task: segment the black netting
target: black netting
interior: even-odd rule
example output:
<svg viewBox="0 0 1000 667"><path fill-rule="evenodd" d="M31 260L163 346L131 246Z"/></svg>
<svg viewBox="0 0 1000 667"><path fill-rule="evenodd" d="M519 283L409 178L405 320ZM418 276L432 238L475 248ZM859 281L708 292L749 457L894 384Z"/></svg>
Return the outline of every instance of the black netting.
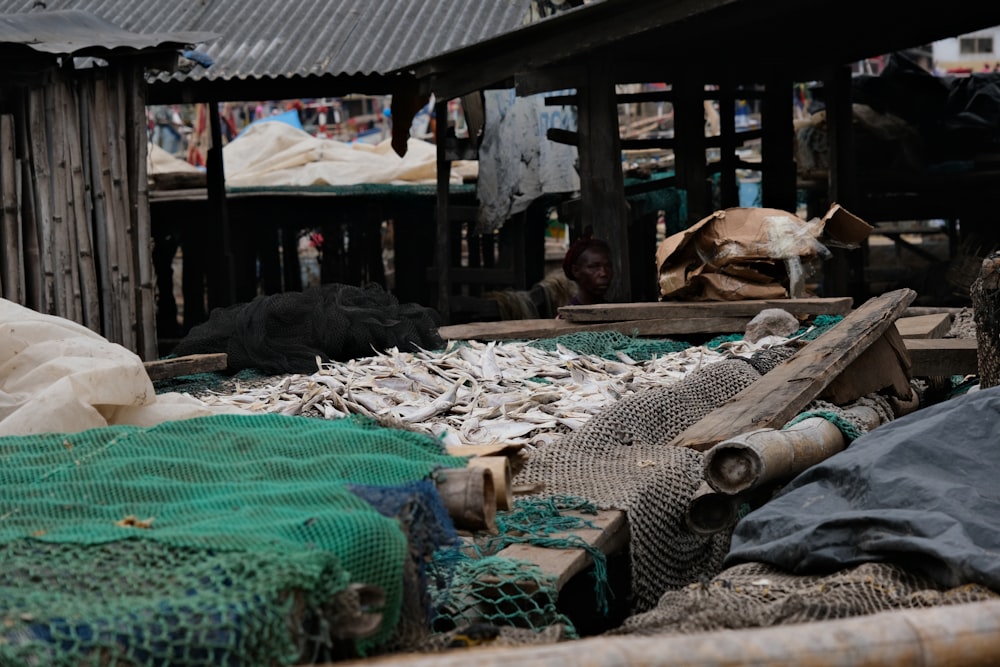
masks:
<svg viewBox="0 0 1000 667"><path fill-rule="evenodd" d="M250 302L213 310L208 320L192 329L172 352L177 355L225 352L228 356L228 370L232 372L252 368L271 374L314 372L317 367L317 356L324 361L354 359L396 347L405 351L440 348L444 345L437 331L442 321L435 310L413 303L400 304L396 298L375 284L364 287L336 284L328 284L306 290L258 297Z"/></svg>

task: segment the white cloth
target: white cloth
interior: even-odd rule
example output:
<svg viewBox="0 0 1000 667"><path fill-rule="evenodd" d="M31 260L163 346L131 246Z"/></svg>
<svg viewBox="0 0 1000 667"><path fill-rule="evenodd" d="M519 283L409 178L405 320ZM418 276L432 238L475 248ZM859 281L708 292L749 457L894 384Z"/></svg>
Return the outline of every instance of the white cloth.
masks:
<svg viewBox="0 0 1000 667"><path fill-rule="evenodd" d="M479 227L484 230L497 230L512 216L523 211L542 194L573 192L580 190L576 147L554 142L546 137L548 128L577 130L575 107L559 106L545 107L545 98L569 90L517 98L513 90L498 90L485 92L486 121L479 153L478 196L480 203Z"/></svg>
<svg viewBox="0 0 1000 667"><path fill-rule="evenodd" d="M249 126L245 132L224 147L223 156L226 184L233 187L380 184L399 185L436 182L436 146L425 141L409 138L406 156L401 158L392 150L389 140L374 145L359 143L346 143L314 136L282 122L266 122ZM472 165L453 163L450 181L460 184Z"/></svg>
<svg viewBox="0 0 1000 667"><path fill-rule="evenodd" d="M37 312L5 299L0 299L0 436L48 433L69 433L115 424L151 426L162 422L239 410L210 406L189 395L174 393L157 395L140 358L123 346L110 342L91 330L70 320Z"/></svg>

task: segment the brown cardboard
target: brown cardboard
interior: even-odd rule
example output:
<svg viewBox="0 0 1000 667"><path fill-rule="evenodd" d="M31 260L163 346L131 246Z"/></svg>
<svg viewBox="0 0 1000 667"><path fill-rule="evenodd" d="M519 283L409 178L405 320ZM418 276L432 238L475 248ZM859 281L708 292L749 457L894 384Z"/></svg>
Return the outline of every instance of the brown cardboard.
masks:
<svg viewBox="0 0 1000 667"><path fill-rule="evenodd" d="M824 242L828 245L851 248L856 247L870 235L874 227L846 210L839 204L833 203L828 211L822 218L824 235L826 238Z"/></svg>
<svg viewBox="0 0 1000 667"><path fill-rule="evenodd" d="M733 300L787 297L785 260L811 266L829 254L826 244L842 247L855 247L871 233L873 227L834 203L823 218L806 221L787 211L768 208L733 208L717 211L684 230L665 239L657 249L656 257L661 297L675 299Z"/></svg>

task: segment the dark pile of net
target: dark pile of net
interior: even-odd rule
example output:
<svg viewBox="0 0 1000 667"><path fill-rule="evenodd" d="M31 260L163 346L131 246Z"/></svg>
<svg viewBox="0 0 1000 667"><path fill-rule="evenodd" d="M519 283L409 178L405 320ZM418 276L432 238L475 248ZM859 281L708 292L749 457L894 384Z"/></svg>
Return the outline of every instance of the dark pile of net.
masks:
<svg viewBox="0 0 1000 667"><path fill-rule="evenodd" d="M437 332L441 323L439 313L416 303L402 303L376 283L361 287L339 284L326 284L301 291L259 296L250 302L214 309L206 322L193 327L171 353L178 356L222 352L227 354L228 371L256 369L267 374L312 373L317 369L317 361L342 360L364 357L395 347L404 351L441 348L444 344Z"/></svg>
<svg viewBox="0 0 1000 667"><path fill-rule="evenodd" d="M348 418L332 421L274 415L222 415L166 423L150 428L115 426L75 433L0 438L0 558L0 665L286 665L389 651L414 625L420 631L431 622L431 592L446 585L447 568L431 573L425 565L439 552L458 549L454 527L430 478L439 468L464 467L467 459L447 456L437 440L415 433L383 428L364 418Z"/></svg>

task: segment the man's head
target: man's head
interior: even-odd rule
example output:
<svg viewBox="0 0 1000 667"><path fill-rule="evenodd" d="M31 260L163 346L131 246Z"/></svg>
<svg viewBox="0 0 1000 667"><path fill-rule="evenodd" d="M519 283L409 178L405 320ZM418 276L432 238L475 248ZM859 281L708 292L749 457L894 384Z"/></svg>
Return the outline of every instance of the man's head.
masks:
<svg viewBox="0 0 1000 667"><path fill-rule="evenodd" d="M602 303L613 277L613 269L610 257L610 249L606 242L588 236L579 239L571 245L564 259L563 269L566 276L578 284L578 299L584 304Z"/></svg>

